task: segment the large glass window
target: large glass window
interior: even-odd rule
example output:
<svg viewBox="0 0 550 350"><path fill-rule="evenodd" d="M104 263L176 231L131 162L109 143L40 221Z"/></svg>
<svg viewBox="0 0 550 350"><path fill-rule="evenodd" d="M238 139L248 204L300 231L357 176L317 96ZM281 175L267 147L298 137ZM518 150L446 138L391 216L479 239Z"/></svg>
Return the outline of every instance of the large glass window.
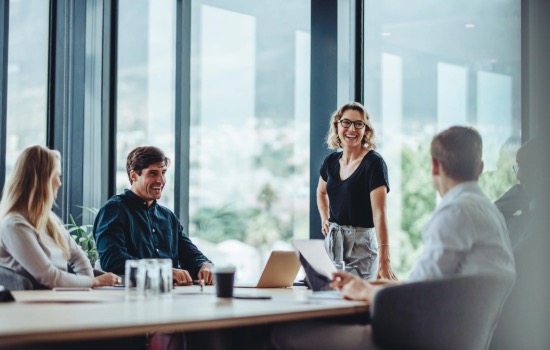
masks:
<svg viewBox="0 0 550 350"><path fill-rule="evenodd" d="M372 115L380 146L379 150L388 164L391 191L388 198L390 239L392 243L392 264L402 278L406 277L421 248L420 230L430 216L438 198L431 182L429 145L434 134L452 125L470 125L478 129L483 137L485 170L480 179L481 186L493 201L516 181L512 168L516 151L520 144L521 109L520 100L521 81L520 46L520 0L462 1L457 0L440 2L435 7L433 1L424 0L409 2L393 0L385 1L367 0L365 4L365 77L365 105Z"/></svg>
<svg viewBox="0 0 550 350"><path fill-rule="evenodd" d="M36 144L45 145L47 131L47 80L49 5L48 1L36 0L17 1L11 0L9 6L8 80L7 103L6 173L10 174L18 156L25 147Z"/></svg>
<svg viewBox="0 0 550 350"><path fill-rule="evenodd" d="M303 0L282 2L275 0L258 2L254 0L204 0L192 2L192 47L190 185L189 193L190 234L202 251L219 265L231 263L237 266L238 280L252 280L257 278L270 251L274 249L291 249L290 238L309 238L309 163L310 1Z"/></svg>
<svg viewBox="0 0 550 350"><path fill-rule="evenodd" d="M129 152L136 147L147 145L159 147L175 162L175 115L175 46L176 0L121 0L119 4L117 100L117 160L116 183L118 193L130 187L126 169L126 158ZM174 165L167 171L167 181L160 203L172 209L174 204Z"/></svg>

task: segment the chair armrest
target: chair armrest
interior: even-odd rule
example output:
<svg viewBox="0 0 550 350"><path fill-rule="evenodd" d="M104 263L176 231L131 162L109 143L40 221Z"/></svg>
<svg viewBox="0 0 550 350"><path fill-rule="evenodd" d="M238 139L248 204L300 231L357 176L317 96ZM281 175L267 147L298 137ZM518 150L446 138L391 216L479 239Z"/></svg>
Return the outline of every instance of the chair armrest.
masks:
<svg viewBox="0 0 550 350"><path fill-rule="evenodd" d="M33 289L33 283L26 277L19 274L13 270L5 267L0 267L0 285L4 286L6 289L14 291L21 290L29 290Z"/></svg>

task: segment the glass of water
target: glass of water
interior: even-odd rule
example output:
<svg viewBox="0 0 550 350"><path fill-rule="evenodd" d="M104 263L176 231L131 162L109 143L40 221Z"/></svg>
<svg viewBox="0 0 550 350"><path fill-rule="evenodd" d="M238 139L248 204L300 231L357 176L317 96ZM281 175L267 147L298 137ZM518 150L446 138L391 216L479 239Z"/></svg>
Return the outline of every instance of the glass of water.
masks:
<svg viewBox="0 0 550 350"><path fill-rule="evenodd" d="M159 271L160 275L159 278L159 294L164 295L171 293L173 286L172 262L171 259L158 259Z"/></svg>
<svg viewBox="0 0 550 350"><path fill-rule="evenodd" d="M125 289L128 296L135 297L139 294L138 290L143 287L137 287L140 283L142 284L144 280L144 276L139 275L144 273L145 271L143 267L142 268L143 262L140 260L126 260L125 265Z"/></svg>

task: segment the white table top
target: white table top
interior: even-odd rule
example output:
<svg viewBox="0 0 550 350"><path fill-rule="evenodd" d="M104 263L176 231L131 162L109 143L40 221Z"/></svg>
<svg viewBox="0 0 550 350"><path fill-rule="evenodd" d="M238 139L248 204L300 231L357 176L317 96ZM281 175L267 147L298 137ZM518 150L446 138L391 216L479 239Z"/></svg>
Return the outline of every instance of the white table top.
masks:
<svg viewBox="0 0 550 350"><path fill-rule="evenodd" d="M177 287L170 296L153 299L137 300L128 298L124 290L67 291L63 292L45 291L28 291L12 292L17 302L0 304L0 345L19 344L47 341L79 340L129 336L159 331L193 331L253 325L260 323L271 323L329 316L337 316L368 312L368 304L341 300L308 299L312 292L302 287L297 287L286 289L263 289L235 288L235 294L255 294L272 296L272 300L216 299L214 287L208 287L201 293L198 286Z"/></svg>

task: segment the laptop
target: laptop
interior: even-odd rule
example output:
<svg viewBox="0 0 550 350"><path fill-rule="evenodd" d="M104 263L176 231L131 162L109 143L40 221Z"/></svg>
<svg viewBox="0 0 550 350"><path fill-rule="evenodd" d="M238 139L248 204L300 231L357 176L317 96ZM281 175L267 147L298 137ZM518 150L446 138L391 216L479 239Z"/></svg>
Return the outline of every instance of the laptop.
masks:
<svg viewBox="0 0 550 350"><path fill-rule="evenodd" d="M297 275L301 265L299 260L295 251L272 251L272 252L264 268L258 283L236 283L234 287L241 288L284 288L291 287Z"/></svg>
<svg viewBox="0 0 550 350"><path fill-rule="evenodd" d="M292 243L298 252L300 262L304 269L308 283L313 292L313 298L322 298L339 299L344 298L339 291L329 286L332 279L332 273L338 270L328 255L325 248L323 240L293 240Z"/></svg>

